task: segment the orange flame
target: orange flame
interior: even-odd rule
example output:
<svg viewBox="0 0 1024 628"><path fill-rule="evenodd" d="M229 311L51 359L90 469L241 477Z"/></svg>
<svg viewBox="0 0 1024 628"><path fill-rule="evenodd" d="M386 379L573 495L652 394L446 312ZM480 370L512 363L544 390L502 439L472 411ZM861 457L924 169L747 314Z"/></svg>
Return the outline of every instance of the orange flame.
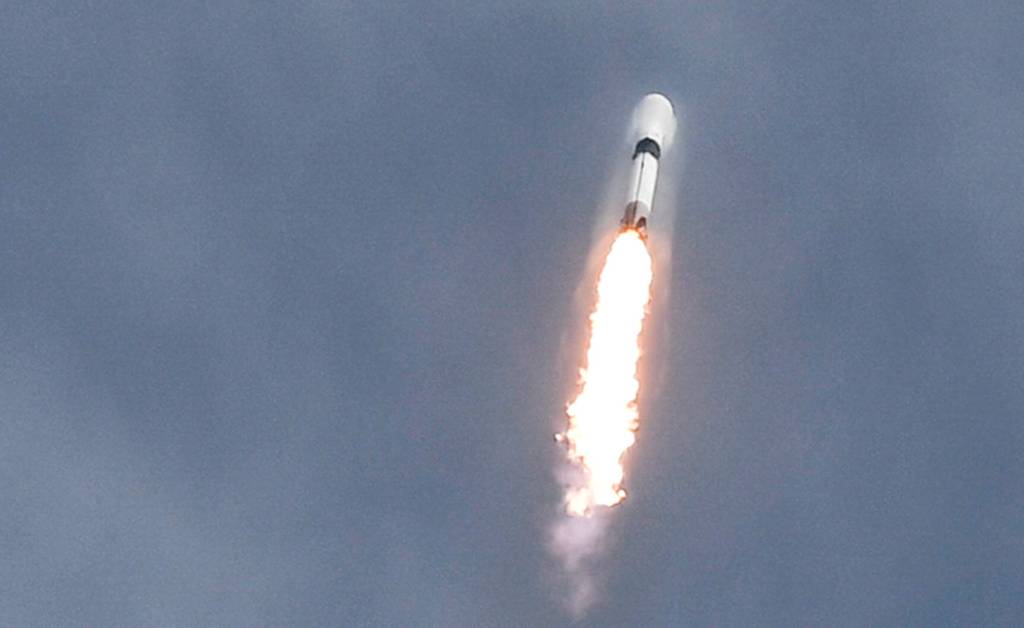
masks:
<svg viewBox="0 0 1024 628"><path fill-rule="evenodd" d="M639 386L637 370L640 353L639 338L649 303L653 272L651 258L644 241L635 230L620 233L613 243L600 274L597 287L597 302L590 316L591 332L584 365L580 372L580 393L567 407L568 428L556 438L567 444L569 460L581 470L581 480L569 487L564 499L567 513L573 516L589 516L595 506L612 506L624 500L622 457L633 444L639 419L637 405Z"/></svg>

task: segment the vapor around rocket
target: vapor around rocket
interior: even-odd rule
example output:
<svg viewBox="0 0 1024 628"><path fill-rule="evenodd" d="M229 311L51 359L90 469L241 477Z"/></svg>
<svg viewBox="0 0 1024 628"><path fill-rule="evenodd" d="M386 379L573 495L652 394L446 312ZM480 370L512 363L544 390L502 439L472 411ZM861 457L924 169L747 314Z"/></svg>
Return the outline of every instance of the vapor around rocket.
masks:
<svg viewBox="0 0 1024 628"><path fill-rule="evenodd" d="M660 158L671 144L675 132L676 122L672 104L666 97L658 93L651 93L644 97L634 110L631 134L631 141L635 142L632 158L632 167L629 186L629 197L621 224L624 229L634 229L645 236L653 205L657 182Z"/></svg>

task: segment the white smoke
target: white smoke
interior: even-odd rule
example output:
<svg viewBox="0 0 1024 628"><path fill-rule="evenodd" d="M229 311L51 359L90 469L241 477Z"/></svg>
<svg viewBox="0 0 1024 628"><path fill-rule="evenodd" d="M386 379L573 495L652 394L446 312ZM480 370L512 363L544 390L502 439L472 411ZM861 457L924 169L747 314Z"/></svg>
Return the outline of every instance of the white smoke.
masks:
<svg viewBox="0 0 1024 628"><path fill-rule="evenodd" d="M549 548L552 554L560 560L563 569L564 585L568 590L568 595L564 601L567 609L574 619L581 619L592 605L597 601L599 585L594 569L594 562L601 554L605 546L608 528L610 523L608 516L611 510L600 506L590 517L574 517L563 514L557 519L550 529Z"/></svg>

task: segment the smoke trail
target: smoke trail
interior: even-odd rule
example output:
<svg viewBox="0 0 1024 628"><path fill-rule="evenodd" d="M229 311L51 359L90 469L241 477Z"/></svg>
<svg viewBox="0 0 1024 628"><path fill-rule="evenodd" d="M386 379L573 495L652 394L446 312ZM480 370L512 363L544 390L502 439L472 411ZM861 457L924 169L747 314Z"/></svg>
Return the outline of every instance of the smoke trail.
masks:
<svg viewBox="0 0 1024 628"><path fill-rule="evenodd" d="M567 610L576 619L582 618L588 609L596 602L598 586L593 570L594 564L604 546L609 522L607 509L600 509L584 517L577 517L566 514L558 519L551 528L550 547L553 554L561 561L568 593L564 601Z"/></svg>
<svg viewBox="0 0 1024 628"><path fill-rule="evenodd" d="M636 402L640 384L637 375L640 352L639 338L651 297L652 261L644 241L635 230L621 232L613 243L598 278L596 303L590 317L590 335L584 364L580 371L579 392L566 408L567 428L555 438L566 445L568 465L562 478L566 491L564 497L564 515L551 530L551 550L562 562L570 587L568 606L573 615L580 616L594 602L596 590L590 567L603 546L606 535L608 509L625 499L623 455L634 442L639 419Z"/></svg>

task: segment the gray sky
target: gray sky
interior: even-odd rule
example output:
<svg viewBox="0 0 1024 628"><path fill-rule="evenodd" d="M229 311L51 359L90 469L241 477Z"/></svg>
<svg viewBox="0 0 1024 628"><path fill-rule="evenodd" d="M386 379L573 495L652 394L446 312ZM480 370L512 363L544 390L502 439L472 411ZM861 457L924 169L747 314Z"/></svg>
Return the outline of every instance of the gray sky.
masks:
<svg viewBox="0 0 1024 628"><path fill-rule="evenodd" d="M543 540L558 499L551 435L574 376L561 357L576 325L572 296L585 264L594 217L632 106L646 90L664 90L686 111L669 291L661 304L671 343L654 352L663 374L645 389L643 427L629 462L630 499L616 514L614 545L603 564L607 593L582 626L1009 625L1024 616L1024 213L1024 44L1019 3L902 2L659 3L645 9L596 3L338 3L62 3L33 1L0 5L0 624L20 626L565 626Z"/></svg>

